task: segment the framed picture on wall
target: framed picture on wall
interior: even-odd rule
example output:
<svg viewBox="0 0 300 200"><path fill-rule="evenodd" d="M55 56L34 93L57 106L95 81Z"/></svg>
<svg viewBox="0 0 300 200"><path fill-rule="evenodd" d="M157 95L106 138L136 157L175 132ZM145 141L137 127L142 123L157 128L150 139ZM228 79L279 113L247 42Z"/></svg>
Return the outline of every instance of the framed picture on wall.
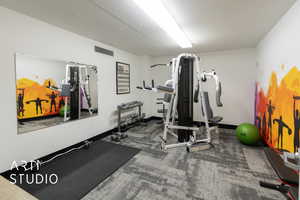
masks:
<svg viewBox="0 0 300 200"><path fill-rule="evenodd" d="M117 62L116 65L116 86L117 94L129 94L130 92L130 65L125 63L119 62Z"/></svg>

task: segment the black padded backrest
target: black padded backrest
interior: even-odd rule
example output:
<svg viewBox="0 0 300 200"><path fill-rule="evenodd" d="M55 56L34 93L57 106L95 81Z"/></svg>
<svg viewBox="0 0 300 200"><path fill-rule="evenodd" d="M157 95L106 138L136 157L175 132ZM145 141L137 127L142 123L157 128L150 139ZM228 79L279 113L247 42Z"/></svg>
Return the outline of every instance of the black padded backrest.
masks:
<svg viewBox="0 0 300 200"><path fill-rule="evenodd" d="M289 184L291 184L298 185L299 175L297 174L290 168L285 165L283 160L280 156L280 155L270 148L264 148L265 153L271 165L280 179Z"/></svg>
<svg viewBox="0 0 300 200"><path fill-rule="evenodd" d="M164 101L168 103L171 101L171 94L165 93L164 96Z"/></svg>
<svg viewBox="0 0 300 200"><path fill-rule="evenodd" d="M171 101L171 97L172 95L168 93L165 93L164 96L164 101L169 103ZM166 87L172 88L173 87L172 83L168 83L167 85L166 83Z"/></svg>
<svg viewBox="0 0 300 200"><path fill-rule="evenodd" d="M203 92L204 101L206 102L202 102L202 106L206 105L204 106L206 106L207 116L208 119L212 119L213 117L213 111L210 105L208 92L206 91ZM203 107L202 108L202 112L204 116L204 114Z"/></svg>

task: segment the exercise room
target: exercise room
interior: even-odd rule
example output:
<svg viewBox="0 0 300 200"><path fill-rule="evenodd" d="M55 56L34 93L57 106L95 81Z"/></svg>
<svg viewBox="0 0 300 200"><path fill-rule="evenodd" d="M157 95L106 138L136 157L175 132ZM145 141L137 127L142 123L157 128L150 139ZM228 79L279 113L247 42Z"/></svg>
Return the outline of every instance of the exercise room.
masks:
<svg viewBox="0 0 300 200"><path fill-rule="evenodd" d="M0 83L1 96L0 171L0 200L285 200L299 200L300 135L300 1L291 0L125 0L0 0Z"/></svg>

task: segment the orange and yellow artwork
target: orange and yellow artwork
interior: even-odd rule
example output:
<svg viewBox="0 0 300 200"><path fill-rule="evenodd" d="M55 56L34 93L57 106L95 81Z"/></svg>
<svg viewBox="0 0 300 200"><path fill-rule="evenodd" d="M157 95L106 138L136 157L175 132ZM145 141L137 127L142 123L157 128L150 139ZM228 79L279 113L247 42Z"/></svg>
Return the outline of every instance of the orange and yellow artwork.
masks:
<svg viewBox="0 0 300 200"><path fill-rule="evenodd" d="M279 82L277 74L273 72L269 80L268 91L263 91L258 82L256 85L255 114L255 123L258 128L263 139L270 147L291 152L296 152L299 147L300 115L299 111L300 109L300 72L297 67L292 67ZM281 70L285 69L281 65Z"/></svg>
<svg viewBox="0 0 300 200"><path fill-rule="evenodd" d="M26 78L22 78L17 80L16 87L16 95L17 111L17 115L18 119L28 119L47 116L53 115L57 115L63 103L63 99L60 95L60 93L57 89L57 86L54 80L50 79L45 80L42 85L35 81Z"/></svg>

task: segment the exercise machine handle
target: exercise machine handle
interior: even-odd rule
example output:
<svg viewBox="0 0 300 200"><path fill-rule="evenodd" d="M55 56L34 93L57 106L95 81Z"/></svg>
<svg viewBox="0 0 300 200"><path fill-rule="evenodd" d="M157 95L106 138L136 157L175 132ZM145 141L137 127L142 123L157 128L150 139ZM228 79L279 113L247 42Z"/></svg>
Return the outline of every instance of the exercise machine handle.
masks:
<svg viewBox="0 0 300 200"><path fill-rule="evenodd" d="M135 88L143 90L147 89L148 90L152 90L152 88L147 86L146 85L145 81L143 79L143 86L138 86Z"/></svg>
<svg viewBox="0 0 300 200"><path fill-rule="evenodd" d="M152 87L146 86L145 80L143 80L143 88L148 90L152 90L153 87L154 89L154 80L151 81Z"/></svg>
<svg viewBox="0 0 300 200"><path fill-rule="evenodd" d="M279 187L275 184L267 183L269 182L260 181L259 183L261 187L263 187L277 190L278 188Z"/></svg>
<svg viewBox="0 0 300 200"><path fill-rule="evenodd" d="M287 193L289 191L289 187L284 185L278 185L262 181L259 182L259 183L261 187L267 188L269 189L276 190L282 193Z"/></svg>
<svg viewBox="0 0 300 200"><path fill-rule="evenodd" d="M203 71L201 75L201 80L202 82L206 82L208 78L213 78L215 80L216 88L216 103L218 107L222 107L223 105L221 101L221 97L222 91L221 83L215 71L216 70L210 70L212 71L208 72ZM194 101L196 102L198 100L194 95ZM196 91L197 93L197 90Z"/></svg>
<svg viewBox="0 0 300 200"><path fill-rule="evenodd" d="M216 84L218 84L216 92L216 102L218 107L222 107L223 105L221 101L221 99L222 89L221 84L218 80L218 83Z"/></svg>
<svg viewBox="0 0 300 200"><path fill-rule="evenodd" d="M197 103L199 102L199 91L200 87L199 89L199 84L198 84L194 94L194 102Z"/></svg>

